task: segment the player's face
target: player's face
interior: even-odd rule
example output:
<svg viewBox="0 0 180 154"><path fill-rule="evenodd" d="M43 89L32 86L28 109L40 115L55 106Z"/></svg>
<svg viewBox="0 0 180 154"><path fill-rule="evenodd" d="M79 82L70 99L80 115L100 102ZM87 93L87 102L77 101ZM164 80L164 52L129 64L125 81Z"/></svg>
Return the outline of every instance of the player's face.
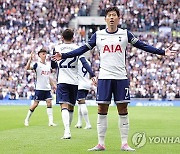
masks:
<svg viewBox="0 0 180 154"><path fill-rule="evenodd" d="M107 24L107 25L109 28L112 27L117 27L117 26L119 23L119 18L116 12L117 11L112 11L108 12L105 18L105 20Z"/></svg>
<svg viewBox="0 0 180 154"><path fill-rule="evenodd" d="M39 52L39 57L43 60L45 60L47 55L47 53L45 52L41 52L40 54Z"/></svg>

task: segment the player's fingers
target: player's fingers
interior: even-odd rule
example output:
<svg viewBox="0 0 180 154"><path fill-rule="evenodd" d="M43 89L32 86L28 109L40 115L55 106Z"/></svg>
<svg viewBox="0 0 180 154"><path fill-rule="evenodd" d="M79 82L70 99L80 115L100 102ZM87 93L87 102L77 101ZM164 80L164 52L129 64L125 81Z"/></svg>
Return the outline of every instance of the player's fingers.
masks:
<svg viewBox="0 0 180 154"><path fill-rule="evenodd" d="M171 49L171 53L176 53L178 51L172 50Z"/></svg>
<svg viewBox="0 0 180 154"><path fill-rule="evenodd" d="M175 55L176 53L176 51L171 51L171 55Z"/></svg>
<svg viewBox="0 0 180 154"><path fill-rule="evenodd" d="M53 61L57 61L58 60L54 57L51 57L52 62Z"/></svg>

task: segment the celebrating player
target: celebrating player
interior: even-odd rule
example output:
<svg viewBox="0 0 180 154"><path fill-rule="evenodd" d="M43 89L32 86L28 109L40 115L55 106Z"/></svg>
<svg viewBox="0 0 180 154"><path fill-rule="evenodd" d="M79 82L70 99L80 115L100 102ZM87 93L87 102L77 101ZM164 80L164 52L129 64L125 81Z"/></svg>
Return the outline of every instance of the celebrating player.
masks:
<svg viewBox="0 0 180 154"><path fill-rule="evenodd" d="M107 28L96 32L92 35L91 39L86 44L75 50L68 53L57 54L52 57L52 59L56 60L68 58L80 55L86 52L96 46L99 50L100 54L100 70L98 80L97 92L97 96L96 100L98 104L97 133L98 131L98 145L88 150L91 151L100 151L105 150L105 136L107 128L107 116L109 105L111 102L112 93L114 96L114 100L116 104L119 115L119 125L121 136L121 140L122 144L121 146L121 150L130 151L136 150L132 148L127 144L128 138L129 123L127 106L130 101L129 86L129 81L127 77L126 66L125 57L126 59L126 50L128 43L132 44L133 46L148 52L155 54L170 56L175 54L175 51L170 50L171 46L164 50L158 49L146 44L139 40L130 32L125 29L125 30L118 28L118 24L120 19L120 15L119 11L117 7L110 7L106 9L105 16L105 20L107 24Z"/></svg>
<svg viewBox="0 0 180 154"><path fill-rule="evenodd" d="M51 68L50 63L47 63L46 60L47 52L45 49L41 49L38 53L38 55L40 58L40 62L35 63L32 68L31 66L31 62L34 56L34 52L32 50L31 55L26 65L25 69L28 70L34 70L36 73L35 94L34 99L34 103L31 105L26 117L24 124L25 126L29 126L29 121L31 116L38 105L40 101L46 101L47 105L47 113L49 120L49 126L56 126L53 121L53 116L52 103L51 86L54 88L56 88L56 86L52 79L50 77L50 72Z"/></svg>
<svg viewBox="0 0 180 154"><path fill-rule="evenodd" d="M61 139L69 139L71 138L70 127L72 120L73 116L74 106L76 102L77 93L78 89L78 59L80 60L83 66L91 75L92 76L94 76L90 67L87 62L83 56L79 57L74 56L74 57L61 60L57 62L52 62L52 66L57 69L58 78L57 81L56 101L57 104L60 104L62 113L62 118L64 126L64 135ZM77 45L73 43L73 38L74 32L70 29L66 29L62 34L62 36L64 43L60 45L56 46L54 52L57 53L66 53L70 51L78 48L78 46ZM93 78L94 82L95 78Z"/></svg>

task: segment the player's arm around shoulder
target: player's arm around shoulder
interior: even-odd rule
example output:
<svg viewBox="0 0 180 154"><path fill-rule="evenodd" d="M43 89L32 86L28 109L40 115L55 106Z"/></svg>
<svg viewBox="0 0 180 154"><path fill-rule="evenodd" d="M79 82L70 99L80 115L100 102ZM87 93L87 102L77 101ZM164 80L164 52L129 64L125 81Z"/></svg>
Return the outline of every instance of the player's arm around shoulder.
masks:
<svg viewBox="0 0 180 154"><path fill-rule="evenodd" d="M33 68L31 66L31 62L34 57L34 51L32 51L30 55L30 57L25 67L25 70L32 70Z"/></svg>

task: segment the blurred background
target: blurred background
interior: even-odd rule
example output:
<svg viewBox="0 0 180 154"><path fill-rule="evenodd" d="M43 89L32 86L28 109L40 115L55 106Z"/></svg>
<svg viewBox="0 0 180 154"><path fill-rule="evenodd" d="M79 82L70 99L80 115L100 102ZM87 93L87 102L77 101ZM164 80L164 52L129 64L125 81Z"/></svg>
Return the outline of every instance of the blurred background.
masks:
<svg viewBox="0 0 180 154"><path fill-rule="evenodd" d="M104 17L105 9L110 6L117 6L120 11L120 19L119 27L128 29L130 31L139 39L155 47L164 49L174 42L174 50L180 50L180 19L180 1L176 0L90 0L0 0L0 99L5 100L32 99L34 94L34 89L35 75L32 71L28 72L24 69L32 50L36 52L42 48L46 48L49 52L49 57L51 56L54 46L62 42L61 39L61 32L68 27L74 29L75 35L74 42L80 45L84 44L91 36L95 31L107 27L105 26ZM172 58L154 55L140 50L129 45L127 49L127 69L129 78L131 83L130 88L131 98L137 98L149 100L180 100L180 55L179 53ZM99 54L96 48L86 54L86 56L90 61L94 72L98 76L99 68ZM88 99L95 99L96 93L96 88L93 85L88 95ZM34 62L38 60L38 56L36 56ZM55 80L55 72L52 72Z"/></svg>

